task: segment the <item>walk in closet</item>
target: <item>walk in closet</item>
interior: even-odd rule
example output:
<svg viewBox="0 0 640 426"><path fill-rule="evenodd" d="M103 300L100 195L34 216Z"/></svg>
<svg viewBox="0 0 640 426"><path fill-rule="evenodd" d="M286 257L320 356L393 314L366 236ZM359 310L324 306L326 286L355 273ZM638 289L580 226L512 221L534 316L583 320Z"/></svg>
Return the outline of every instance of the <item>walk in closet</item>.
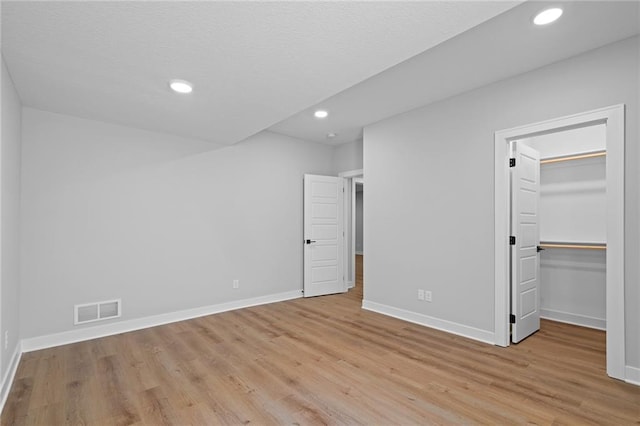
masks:
<svg viewBox="0 0 640 426"><path fill-rule="evenodd" d="M595 125L526 139L517 142L531 147L540 153L540 180L539 211L540 255L540 317L606 330L606 130L604 125Z"/></svg>

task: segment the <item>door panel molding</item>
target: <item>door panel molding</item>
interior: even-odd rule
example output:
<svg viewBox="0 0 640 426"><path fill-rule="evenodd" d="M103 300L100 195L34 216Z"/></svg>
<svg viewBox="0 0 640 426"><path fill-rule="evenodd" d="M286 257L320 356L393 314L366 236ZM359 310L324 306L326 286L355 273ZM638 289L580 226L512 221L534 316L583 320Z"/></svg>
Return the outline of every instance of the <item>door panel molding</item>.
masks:
<svg viewBox="0 0 640 426"><path fill-rule="evenodd" d="M344 214L343 208L344 194L344 179L339 177L304 174L304 181L304 261L304 272L303 281L304 297L311 297L342 292L346 291L343 266Z"/></svg>
<svg viewBox="0 0 640 426"><path fill-rule="evenodd" d="M514 142L514 157L517 161L512 169L511 218L512 235L516 237L516 243L512 246L511 267L511 312L515 319L511 329L512 341L517 343L540 329L540 291L539 272L540 268L538 251L539 237L540 154L533 148Z"/></svg>

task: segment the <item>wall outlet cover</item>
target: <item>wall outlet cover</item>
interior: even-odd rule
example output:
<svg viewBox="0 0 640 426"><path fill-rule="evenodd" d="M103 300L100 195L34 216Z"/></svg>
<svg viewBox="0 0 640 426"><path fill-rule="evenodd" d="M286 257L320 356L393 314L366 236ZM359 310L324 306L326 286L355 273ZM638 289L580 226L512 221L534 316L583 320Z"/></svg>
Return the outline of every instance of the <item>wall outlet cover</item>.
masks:
<svg viewBox="0 0 640 426"><path fill-rule="evenodd" d="M425 295L425 301L430 302L432 301L432 292L430 291L425 291L424 297Z"/></svg>

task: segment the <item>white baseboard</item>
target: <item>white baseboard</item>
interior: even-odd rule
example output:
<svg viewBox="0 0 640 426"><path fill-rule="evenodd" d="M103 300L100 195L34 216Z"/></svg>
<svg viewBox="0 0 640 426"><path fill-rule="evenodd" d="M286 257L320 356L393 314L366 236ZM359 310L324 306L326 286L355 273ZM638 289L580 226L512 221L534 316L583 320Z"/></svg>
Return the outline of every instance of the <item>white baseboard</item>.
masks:
<svg viewBox="0 0 640 426"><path fill-rule="evenodd" d="M440 319L422 314L374 302L363 300L362 307L364 309L393 317L403 320L443 331L489 344L495 344L495 337L493 332L487 331L445 320Z"/></svg>
<svg viewBox="0 0 640 426"><path fill-rule="evenodd" d="M362 255L364 254L363 251L355 251L355 254L358 255Z"/></svg>
<svg viewBox="0 0 640 426"><path fill-rule="evenodd" d="M540 317L545 319L591 328L602 330L606 330L606 319L604 319L559 311L546 309L540 309Z"/></svg>
<svg viewBox="0 0 640 426"><path fill-rule="evenodd" d="M355 282L353 281L347 281L346 284L347 289L350 289L355 287Z"/></svg>
<svg viewBox="0 0 640 426"><path fill-rule="evenodd" d="M122 333L161 325L243 308L293 299L302 297L302 290L293 291L234 301L174 312L118 322L53 334L22 339L22 351L26 352L79 342Z"/></svg>
<svg viewBox="0 0 640 426"><path fill-rule="evenodd" d="M640 368L630 366L626 366L625 369L625 382L638 386L640 386Z"/></svg>
<svg viewBox="0 0 640 426"><path fill-rule="evenodd" d="M15 349L13 354L8 368L3 378L0 387L0 413L2 412L12 386L22 353L21 342L18 342Z"/></svg>

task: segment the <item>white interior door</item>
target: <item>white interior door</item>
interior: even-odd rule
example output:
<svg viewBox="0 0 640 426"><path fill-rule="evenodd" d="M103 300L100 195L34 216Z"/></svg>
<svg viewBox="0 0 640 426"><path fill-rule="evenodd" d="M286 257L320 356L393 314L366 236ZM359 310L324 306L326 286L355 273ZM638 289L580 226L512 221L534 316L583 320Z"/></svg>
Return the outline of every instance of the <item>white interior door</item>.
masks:
<svg viewBox="0 0 640 426"><path fill-rule="evenodd" d="M337 293L346 291L343 269L343 259L344 217L343 202L344 178L324 176L304 174L304 297L309 297Z"/></svg>
<svg viewBox="0 0 640 426"><path fill-rule="evenodd" d="M512 169L512 236L515 236L515 243L511 247L511 288L512 340L515 344L540 329L540 277L539 255L537 249L539 242L539 226L540 156L537 151L520 143L515 143L515 165Z"/></svg>

